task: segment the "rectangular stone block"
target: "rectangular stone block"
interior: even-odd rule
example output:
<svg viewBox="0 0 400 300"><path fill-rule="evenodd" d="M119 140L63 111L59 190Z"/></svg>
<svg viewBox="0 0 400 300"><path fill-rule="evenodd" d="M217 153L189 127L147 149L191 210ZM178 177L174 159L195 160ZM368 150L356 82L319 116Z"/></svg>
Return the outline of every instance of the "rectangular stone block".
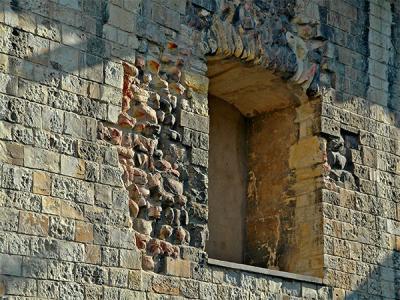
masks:
<svg viewBox="0 0 400 300"><path fill-rule="evenodd" d="M36 30L38 35L47 39L48 39L59 42L61 41L61 27L59 23L52 21L47 18L36 16L36 21L37 25L35 27Z"/></svg>
<svg viewBox="0 0 400 300"><path fill-rule="evenodd" d="M100 285L108 285L108 269L104 267L94 266L86 264L77 264L75 270L75 280L80 283L90 283Z"/></svg>
<svg viewBox="0 0 400 300"><path fill-rule="evenodd" d="M152 17L153 21L172 29L178 31L180 28L181 21L179 13L166 7L161 5L153 4L152 11Z"/></svg>
<svg viewBox="0 0 400 300"><path fill-rule="evenodd" d="M65 261L78 262L82 262L84 261L84 257L85 251L84 245L85 244L66 241L60 241L60 257Z"/></svg>
<svg viewBox="0 0 400 300"><path fill-rule="evenodd" d="M86 118L86 138L89 140L94 142L97 141L97 133L98 123L96 119L94 118ZM105 112L106 105L101 104L98 102L93 101L92 103L94 104L93 109L96 109L99 114L97 116L97 114L94 116L98 117L103 120L106 119Z"/></svg>
<svg viewBox="0 0 400 300"><path fill-rule="evenodd" d="M1 72L5 72L9 70L9 60L7 55L5 54L0 54L0 70ZM0 12L1 14L1 9Z"/></svg>
<svg viewBox="0 0 400 300"><path fill-rule="evenodd" d="M101 247L101 257L102 265L116 267L119 265L119 250L114 248L106 247L102 246L104 247ZM100 228L95 226L95 230ZM98 229L97 232L99 231Z"/></svg>
<svg viewBox="0 0 400 300"><path fill-rule="evenodd" d="M113 189L112 198L113 196L113 203L112 205L113 209L120 210L125 210L128 206L129 197L128 196L128 191L127 193L126 189Z"/></svg>
<svg viewBox="0 0 400 300"><path fill-rule="evenodd" d="M127 229L125 228L121 229L117 228L119 229L111 229L110 232L110 245L117 248L133 249L135 246L135 240L134 233L131 229ZM124 224L122 223L119 225L121 226Z"/></svg>
<svg viewBox="0 0 400 300"><path fill-rule="evenodd" d="M54 109L47 106L43 107L42 115L43 129L57 133L62 133L64 126L64 113L62 110Z"/></svg>
<svg viewBox="0 0 400 300"><path fill-rule="evenodd" d="M87 96L93 99L100 99L101 91L101 85L98 83L93 82L89 82L86 90Z"/></svg>
<svg viewBox="0 0 400 300"><path fill-rule="evenodd" d="M52 67L49 67L38 65L33 64L33 70L32 72L33 76L33 80L38 82L44 85L47 85L53 87L58 87L60 83L61 73L61 72ZM30 75L26 76L27 79L31 79ZM27 71L22 70L26 73ZM25 62L23 66L25 67Z"/></svg>
<svg viewBox="0 0 400 300"><path fill-rule="evenodd" d="M208 167L208 152L197 148L192 148L191 155L191 162L196 165L198 165L204 167Z"/></svg>
<svg viewBox="0 0 400 300"><path fill-rule="evenodd" d="M21 256L17 256L4 254L0 254L0 274L4 275L21 276L22 272L22 258Z"/></svg>
<svg viewBox="0 0 400 300"><path fill-rule="evenodd" d="M173 296L178 296L180 293L180 280L176 278L168 276L158 275L157 275L153 277L152 288L156 293L165 294Z"/></svg>
<svg viewBox="0 0 400 300"><path fill-rule="evenodd" d="M109 19L108 23L113 26L117 27L128 32L134 32L135 30L135 24L133 16L134 16L131 12L124 9L116 5L111 4L109 7Z"/></svg>
<svg viewBox="0 0 400 300"><path fill-rule="evenodd" d="M3 141L0 141L0 161L15 165L23 165L24 155L24 146L16 143L11 143Z"/></svg>
<svg viewBox="0 0 400 300"><path fill-rule="evenodd" d="M82 285L72 282L61 282L59 287L60 291L60 295L67 295L69 298L74 299L84 299L84 288Z"/></svg>
<svg viewBox="0 0 400 300"><path fill-rule="evenodd" d="M126 10L133 12L139 11L137 10L140 9L141 0L124 0L123 3L124 3L123 6Z"/></svg>
<svg viewBox="0 0 400 300"><path fill-rule="evenodd" d="M184 127L188 127L188 128L207 133L209 132L209 118L195 114L185 111L182 110L180 114L180 125Z"/></svg>
<svg viewBox="0 0 400 300"><path fill-rule="evenodd" d="M104 184L116 186L121 186L123 185L121 175L121 171L119 168L108 166L103 166L101 167L100 176L100 182Z"/></svg>
<svg viewBox="0 0 400 300"><path fill-rule="evenodd" d="M118 299L119 297L120 289L119 289L115 287L105 287L104 290L104 299Z"/></svg>
<svg viewBox="0 0 400 300"><path fill-rule="evenodd" d="M50 236L56 238L56 239L67 240L71 241L74 239L75 229L75 220L69 219L62 217L54 216L50 216L49 219L50 219L48 231Z"/></svg>
<svg viewBox="0 0 400 300"><path fill-rule="evenodd" d="M202 94L207 95L208 91L209 81L208 77L205 76L197 73L189 72L184 72L182 78L182 80L185 84L196 92Z"/></svg>
<svg viewBox="0 0 400 300"><path fill-rule="evenodd" d="M105 76L104 79L104 83L108 84L119 89L121 89L122 88L123 78L124 73L122 64L111 61L106 61L104 67L104 72Z"/></svg>
<svg viewBox="0 0 400 300"><path fill-rule="evenodd" d="M128 276L128 287L129 289L138 290L142 290L142 270L130 270Z"/></svg>
<svg viewBox="0 0 400 300"><path fill-rule="evenodd" d="M120 266L124 268L133 269L140 269L142 264L142 255L140 251L134 250L129 250L121 249L120 252Z"/></svg>
<svg viewBox="0 0 400 300"><path fill-rule="evenodd" d="M189 298L198 299L199 297L199 281L197 281L189 279L182 279L181 281L181 285L180 287L181 293L185 298ZM249 292L245 291L244 290L243 295L249 294L247 293Z"/></svg>
<svg viewBox="0 0 400 300"><path fill-rule="evenodd" d="M57 261L53 260L48 262L48 278L53 280L60 281L73 281L74 279L74 263Z"/></svg>
<svg viewBox="0 0 400 300"><path fill-rule="evenodd" d="M97 56L89 54L90 53L84 53L86 54L81 54L80 59L80 64L79 75L83 78L97 82L102 83L104 79L103 66L103 59ZM100 48L104 48L106 46L104 45L99 45ZM106 56L105 53L102 55ZM93 44L92 47L94 47Z"/></svg>
<svg viewBox="0 0 400 300"><path fill-rule="evenodd" d="M61 89L66 91L69 92L79 94L85 97L88 93L88 88L90 84L89 82L85 80L80 78L80 77L65 73L64 72L61 76Z"/></svg>
<svg viewBox="0 0 400 300"><path fill-rule="evenodd" d="M61 174L64 175L76 178L83 179L85 178L85 162L84 160L69 156L63 155L61 155Z"/></svg>
<svg viewBox="0 0 400 300"><path fill-rule="evenodd" d="M35 278L46 279L47 277L47 262L45 259L35 258L25 257L23 258L22 271L22 276L26 277Z"/></svg>
<svg viewBox="0 0 400 300"><path fill-rule="evenodd" d="M22 295L28 297L30 296L33 297L37 295L37 286L36 281L35 279L21 278L19 278L11 277L7 279L6 284L6 294L11 295Z"/></svg>
<svg viewBox="0 0 400 300"><path fill-rule="evenodd" d="M57 153L43 149L31 147L25 147L24 154L24 164L26 167L58 173L60 170L60 155Z"/></svg>
<svg viewBox="0 0 400 300"><path fill-rule="evenodd" d="M124 46L117 44L112 44L111 52L111 56L116 57L124 61L135 61L136 53L133 47L138 47L134 45L131 48L129 44L129 46Z"/></svg>
<svg viewBox="0 0 400 300"><path fill-rule="evenodd" d="M128 299L144 300L149 299L147 295L147 293L143 292L127 290L128 289L122 289L120 293L120 300L130 300Z"/></svg>
<svg viewBox="0 0 400 300"><path fill-rule="evenodd" d="M86 137L86 123L84 117L78 115L73 113L66 112L65 114L64 133L73 137L78 138L85 139Z"/></svg>
<svg viewBox="0 0 400 300"><path fill-rule="evenodd" d="M94 237L93 236L93 224L88 223L84 222L77 221L75 227L75 241L85 243L89 243L93 242Z"/></svg>
<svg viewBox="0 0 400 300"><path fill-rule="evenodd" d="M208 150L209 144L209 138L207 134L192 130L188 128L184 128L182 143L186 145L207 150Z"/></svg>
<svg viewBox="0 0 400 300"><path fill-rule="evenodd" d="M97 184L95 186L95 204L98 206L106 208L111 208L112 204L112 189L105 185Z"/></svg>
<svg viewBox="0 0 400 300"><path fill-rule="evenodd" d="M79 50L73 48L65 45L54 42L50 42L50 63L63 71L77 75L79 74L79 62L80 54Z"/></svg>
<svg viewBox="0 0 400 300"><path fill-rule="evenodd" d="M128 275L129 271L125 269L110 268L110 276L109 274L110 284L112 286L119 287L123 288L128 286Z"/></svg>
<svg viewBox="0 0 400 300"><path fill-rule="evenodd" d="M99 245L86 244L85 247L85 262L91 264L99 264L101 263L102 257L100 247Z"/></svg>
<svg viewBox="0 0 400 300"><path fill-rule="evenodd" d="M60 215L61 211L61 200L56 198L50 197L43 197L42 200L42 212L48 214Z"/></svg>
<svg viewBox="0 0 400 300"><path fill-rule="evenodd" d="M200 300L201 299L203 300L208 299L212 299L217 298L218 293L217 292L217 285L215 284L203 282L200 282L199 287Z"/></svg>
<svg viewBox="0 0 400 300"><path fill-rule="evenodd" d="M3 167L3 172L1 182L2 187L7 188L23 191L31 191L32 185L32 172L28 169L18 167L4 164Z"/></svg>
<svg viewBox="0 0 400 300"><path fill-rule="evenodd" d="M12 208L16 208L22 210L38 212L40 212L41 206L41 198L39 195L24 193L26 192L8 191L8 194L4 204L9 207Z"/></svg>
<svg viewBox="0 0 400 300"><path fill-rule="evenodd" d="M165 257L163 262L164 264L164 271L166 275L170 275L174 276L183 277L189 278L191 275L191 265L190 261L186 260L170 258L171 257Z"/></svg>
<svg viewBox="0 0 400 300"><path fill-rule="evenodd" d="M12 138L12 124L8 122L2 121L0 121L0 138L4 140L10 141Z"/></svg>
<svg viewBox="0 0 400 300"><path fill-rule="evenodd" d="M59 257L59 243L57 240L46 238L41 238L33 237L31 240L31 244L32 256L35 257L39 257L49 259L58 259Z"/></svg>
<svg viewBox="0 0 400 300"><path fill-rule="evenodd" d="M115 124L118 122L118 118L120 113L121 113L121 107L119 106L109 104L107 107L107 121L108 121Z"/></svg>
<svg viewBox="0 0 400 300"><path fill-rule="evenodd" d="M34 103L28 103L30 104L26 104L25 111L25 124L28 128L29 127L40 129L42 128L42 106L38 104Z"/></svg>
<svg viewBox="0 0 400 300"><path fill-rule="evenodd" d="M362 147L361 156L362 154L362 161L365 166L376 168L378 164L378 158L376 149L371 148L367 147L363 146L365 147Z"/></svg>
<svg viewBox="0 0 400 300"><path fill-rule="evenodd" d="M80 220L84 220L83 206L81 209L81 206L78 204L74 202L66 200L60 200L61 206L61 216L72 219Z"/></svg>
<svg viewBox="0 0 400 300"><path fill-rule="evenodd" d="M43 65L48 65L49 61L49 57L51 52L51 42L48 40L38 36L36 36L32 34L28 34L27 36L27 40L29 40L29 50L30 48L29 54L31 54L27 58L27 60L31 61L31 62Z"/></svg>
<svg viewBox="0 0 400 300"><path fill-rule="evenodd" d="M33 172L33 193L39 194L42 195L50 195L51 189L51 178L50 174L45 172L44 172L37 171Z"/></svg>
<svg viewBox="0 0 400 300"><path fill-rule="evenodd" d="M92 284L86 284L85 287L85 296L87 300L92 300L103 299L103 287Z"/></svg>
<svg viewBox="0 0 400 300"><path fill-rule="evenodd" d="M38 103L45 104L47 103L48 99L48 89L47 87L34 82L33 82L19 78L18 83L18 96Z"/></svg>
<svg viewBox="0 0 400 300"><path fill-rule="evenodd" d="M41 236L46 236L48 235L49 227L49 220L47 216L34 213L21 211L20 214L19 221L19 225L18 232L27 234L31 234Z"/></svg>
<svg viewBox="0 0 400 300"><path fill-rule="evenodd" d="M100 99L105 102L110 103L114 105L121 105L122 93L121 89L116 88L111 86L103 85L101 85L100 88Z"/></svg>
<svg viewBox="0 0 400 300"><path fill-rule="evenodd" d="M59 283L55 281L45 280L41 280L39 281L38 282L38 297L41 297L45 299L50 299L57 298L59 295Z"/></svg>
<svg viewBox="0 0 400 300"><path fill-rule="evenodd" d="M14 95L18 94L17 93L17 89L16 91L18 85L14 83L18 80L14 77L4 73L0 73L0 92L9 94Z"/></svg>
<svg viewBox="0 0 400 300"><path fill-rule="evenodd" d="M63 24L62 25L62 36L61 34L62 43L65 45L83 50L83 51L86 50L86 45L87 35L84 31L80 30L78 30L74 27Z"/></svg>

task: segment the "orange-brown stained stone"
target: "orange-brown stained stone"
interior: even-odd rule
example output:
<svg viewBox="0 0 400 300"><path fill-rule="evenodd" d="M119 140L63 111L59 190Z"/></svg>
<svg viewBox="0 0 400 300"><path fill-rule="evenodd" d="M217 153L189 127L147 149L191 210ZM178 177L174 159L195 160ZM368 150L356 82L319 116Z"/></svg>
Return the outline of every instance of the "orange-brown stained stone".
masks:
<svg viewBox="0 0 400 300"><path fill-rule="evenodd" d="M78 221L76 222L75 235L75 240L79 242L89 243L93 242L93 226L92 224Z"/></svg>
<svg viewBox="0 0 400 300"><path fill-rule="evenodd" d="M49 225L49 220L47 216L37 214L29 212L20 212L19 225L19 230L17 231L28 234L32 234L42 236L46 236L48 235Z"/></svg>
<svg viewBox="0 0 400 300"><path fill-rule="evenodd" d="M191 265L190 261L186 260L178 259L174 259L169 257L165 257L164 260L164 272L168 275L183 277L189 278L191 275Z"/></svg>
<svg viewBox="0 0 400 300"><path fill-rule="evenodd" d="M44 172L36 171L33 174L33 192L37 194L44 195L50 195L51 183L51 181L50 174Z"/></svg>

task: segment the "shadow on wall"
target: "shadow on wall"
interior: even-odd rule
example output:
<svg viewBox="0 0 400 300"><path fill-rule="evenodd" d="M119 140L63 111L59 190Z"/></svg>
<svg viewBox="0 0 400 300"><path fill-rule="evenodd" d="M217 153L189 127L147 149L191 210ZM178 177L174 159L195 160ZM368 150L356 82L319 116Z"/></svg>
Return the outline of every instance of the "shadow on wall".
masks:
<svg viewBox="0 0 400 300"><path fill-rule="evenodd" d="M356 262L353 265L349 264L348 268L353 268L353 276L340 276L328 280L336 282L332 286L343 285L353 287L352 291L347 291L335 289L334 293L337 297L336 299L363 300L394 299L400 299L400 252L396 251L391 251L391 253L385 257L383 257L385 252L380 249L369 246L365 246L370 249L363 249L362 254L361 252L363 262ZM364 263L364 261L368 261L368 263Z"/></svg>
<svg viewBox="0 0 400 300"><path fill-rule="evenodd" d="M103 59L108 59L113 55L121 58L134 57L135 51L130 48L116 45L103 39L113 37L117 40L116 34L110 26L105 26L109 20L108 0L62 1L66 8L75 9L76 13L56 7L49 1L10 0L1 5L4 9L5 23L13 28L9 35L3 38L8 47L8 54L12 55L37 64L42 65L59 72L67 72L84 78L102 82ZM31 33L39 34L45 38L51 38L54 42L47 43L45 39L32 39ZM30 18L39 18L37 30L34 25L35 19L30 23ZM52 20L64 19L62 24ZM98 73L97 78L93 72Z"/></svg>

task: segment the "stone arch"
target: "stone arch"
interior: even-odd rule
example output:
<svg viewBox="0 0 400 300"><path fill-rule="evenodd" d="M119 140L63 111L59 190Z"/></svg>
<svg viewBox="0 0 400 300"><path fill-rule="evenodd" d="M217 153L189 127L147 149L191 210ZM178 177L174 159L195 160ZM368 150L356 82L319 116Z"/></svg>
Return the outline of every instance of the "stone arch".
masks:
<svg viewBox="0 0 400 300"><path fill-rule="evenodd" d="M201 8L191 10L188 25L201 31L201 38L197 41L204 55L217 55L225 57L235 57L247 62L262 66L305 91L308 96L313 97L320 94L320 84L321 66L326 47L326 42L318 23L311 20L299 17L305 9L304 5L299 4L291 0L286 1L249 1L240 1L224 3L224 1L213 5L209 9L215 8L211 13Z"/></svg>
<svg viewBox="0 0 400 300"><path fill-rule="evenodd" d="M247 1L237 5L229 4L216 8L215 13L207 15L203 10L203 15L190 23L201 31L200 43L203 55L210 60L221 59L225 61L231 60L244 63L251 68L265 69L265 73L272 74L280 78L286 89L288 89L298 97L297 107L305 105L307 96L311 98L319 97L320 87L321 58L323 54L324 41L317 38L306 40L296 34L299 20L291 22L295 15L293 3L286 3L286 8L269 8L269 13L261 13L260 1L251 2ZM296 200L288 198L288 202L284 204L278 210L276 218L271 216L272 223L276 223L276 233L271 231L275 244L266 246L275 249L264 249L270 253L265 264L247 258L247 263L270 267L276 267L286 271L317 275L321 274L320 264L315 262L320 260L318 251L321 246L316 242L310 248L316 268L312 271L311 262L295 254L297 250L295 245L283 246L295 242L293 236L297 234L296 230L284 232L284 227L296 226L296 222L302 222L299 218L302 208L292 210L291 206L296 206ZM291 153L306 150L307 145L299 141L289 151ZM323 147L320 144L318 138L308 141L315 144L311 146L318 154ZM293 173L290 179L296 181L297 169L296 162L291 161L289 167ZM297 198L296 184L292 182L288 186L289 192ZM316 220L314 231L320 225L317 211L315 216ZM300 126L302 116L297 115L295 123ZM319 233L312 237L317 241ZM315 192L311 198L318 197ZM308 245L313 244L310 238ZM293 129L300 132L301 128ZM320 161L324 162L321 154ZM316 101L310 106L315 106Z"/></svg>

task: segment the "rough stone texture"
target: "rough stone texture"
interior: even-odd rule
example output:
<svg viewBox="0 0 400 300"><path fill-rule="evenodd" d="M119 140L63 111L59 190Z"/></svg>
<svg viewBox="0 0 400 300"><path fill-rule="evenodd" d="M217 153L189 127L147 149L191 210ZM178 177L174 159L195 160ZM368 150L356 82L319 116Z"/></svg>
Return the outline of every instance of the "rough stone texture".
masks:
<svg viewBox="0 0 400 300"><path fill-rule="evenodd" d="M249 0L238 1L202 0L145 1L141 0L64 0L10 1L0 2L0 296L12 299L183 299L398 299L400 282L399 129L399 63L399 5L397 1ZM324 284L252 273L209 265L204 250L208 237L207 220L208 152L208 88L207 63L212 57L236 59L245 68L258 68L273 73L306 101L295 104L298 141L289 149L290 188L285 195L286 202L279 214L287 226L282 230L284 239L298 242L297 249L280 240L274 253L294 259L298 273L318 275ZM283 270L292 270L284 263L277 265ZM316 250L308 256L307 249Z"/></svg>

